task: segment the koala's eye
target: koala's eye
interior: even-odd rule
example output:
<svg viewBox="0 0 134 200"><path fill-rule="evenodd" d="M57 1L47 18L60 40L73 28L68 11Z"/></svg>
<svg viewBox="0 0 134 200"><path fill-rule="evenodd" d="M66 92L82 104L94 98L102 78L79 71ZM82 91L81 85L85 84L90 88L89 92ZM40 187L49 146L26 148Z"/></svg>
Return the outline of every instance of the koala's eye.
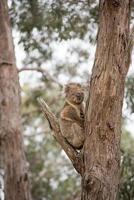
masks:
<svg viewBox="0 0 134 200"><path fill-rule="evenodd" d="M77 95L75 96L79 97L83 96L83 93L79 92L75 94Z"/></svg>
<svg viewBox="0 0 134 200"><path fill-rule="evenodd" d="M75 93L74 92L70 92L70 95L74 95L75 97Z"/></svg>

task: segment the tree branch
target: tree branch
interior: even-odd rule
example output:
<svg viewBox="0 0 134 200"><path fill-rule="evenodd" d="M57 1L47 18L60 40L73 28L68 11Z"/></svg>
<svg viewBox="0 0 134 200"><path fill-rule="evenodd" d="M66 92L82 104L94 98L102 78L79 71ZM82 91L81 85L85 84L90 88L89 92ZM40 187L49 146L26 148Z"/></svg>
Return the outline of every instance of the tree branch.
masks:
<svg viewBox="0 0 134 200"><path fill-rule="evenodd" d="M20 69L19 68L18 73L20 73L24 71L35 71L40 73L46 78L51 80L57 84L62 88L63 88L63 85L57 81L57 79L51 76L46 70L39 67L33 67L35 68L29 67L25 67Z"/></svg>
<svg viewBox="0 0 134 200"><path fill-rule="evenodd" d="M54 136L56 140L61 146L63 150L64 150L68 157L71 161L73 165L77 172L81 174L82 175L84 170L82 169L84 169L83 165L82 156L81 152L77 152L65 139L62 135L59 124L58 120L55 116L50 110L49 106L46 103L42 98L39 98L37 99L40 105L45 116L49 123L51 128L54 132L53 136Z"/></svg>

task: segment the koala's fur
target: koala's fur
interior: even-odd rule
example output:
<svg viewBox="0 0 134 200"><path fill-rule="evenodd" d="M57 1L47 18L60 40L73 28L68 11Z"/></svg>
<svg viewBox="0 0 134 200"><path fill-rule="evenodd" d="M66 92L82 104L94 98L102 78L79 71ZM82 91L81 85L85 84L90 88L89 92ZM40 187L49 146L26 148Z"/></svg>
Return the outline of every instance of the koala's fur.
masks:
<svg viewBox="0 0 134 200"><path fill-rule="evenodd" d="M84 93L80 84L75 83L71 83L67 85L66 84L65 92L66 96L66 100L63 109L61 110L60 117L60 126L62 134L69 144L70 144L76 149L80 149L83 147L84 139L85 139L84 132L84 107L83 103L84 97Z"/></svg>

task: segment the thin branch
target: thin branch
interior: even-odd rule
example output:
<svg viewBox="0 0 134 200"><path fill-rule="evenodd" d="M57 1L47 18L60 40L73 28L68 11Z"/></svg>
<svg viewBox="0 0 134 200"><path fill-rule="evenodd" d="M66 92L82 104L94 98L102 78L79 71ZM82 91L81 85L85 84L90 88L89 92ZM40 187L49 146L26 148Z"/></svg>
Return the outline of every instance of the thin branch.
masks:
<svg viewBox="0 0 134 200"><path fill-rule="evenodd" d="M54 133L53 135L58 143L60 144L62 148L66 153L68 157L71 161L73 165L77 172L81 174L82 176L83 172L83 166L82 155L81 153L76 151L64 138L62 135L59 124L58 120L55 116L51 111L49 107L46 103L42 98L39 98L37 99L41 107L44 114L50 125L50 126Z"/></svg>
<svg viewBox="0 0 134 200"><path fill-rule="evenodd" d="M18 73L20 73L24 71L35 71L41 73L45 78L49 79L54 82L62 88L63 88L63 85L57 81L57 79L50 75L47 71L48 70L43 69L39 67L33 67L35 68L29 67L25 67L20 69L19 68Z"/></svg>

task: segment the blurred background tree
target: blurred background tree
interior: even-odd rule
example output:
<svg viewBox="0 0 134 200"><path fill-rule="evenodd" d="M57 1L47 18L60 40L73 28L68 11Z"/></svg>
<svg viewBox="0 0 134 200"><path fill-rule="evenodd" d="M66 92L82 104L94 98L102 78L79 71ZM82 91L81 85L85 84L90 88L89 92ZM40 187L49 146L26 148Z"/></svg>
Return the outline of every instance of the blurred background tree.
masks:
<svg viewBox="0 0 134 200"><path fill-rule="evenodd" d="M98 1L92 0L79 1L69 0L53 0L49 1L43 0L9 0L10 11L10 15L13 28L15 44L17 43L17 57L21 66L18 71L20 78L22 89L22 117L24 128L24 134L27 158L29 162L31 177L33 199L38 200L59 200L78 199L80 192L80 180L64 153L51 135L49 127L46 121L42 116L39 105L37 103L37 97L41 97L45 99L58 117L60 109L64 103L63 85L70 81L78 81L86 85L89 85L89 75L93 62L95 48L97 28L98 18ZM133 199L134 195L134 191L133 187L134 181L134 139L125 129L123 125L122 150L122 167L121 174L120 197L121 200ZM125 95L128 108L127 113L134 113L134 91L133 87L134 77L132 73L126 82L126 91ZM132 22L134 18L134 7L133 5ZM22 59L21 52L24 52L24 59Z"/></svg>

